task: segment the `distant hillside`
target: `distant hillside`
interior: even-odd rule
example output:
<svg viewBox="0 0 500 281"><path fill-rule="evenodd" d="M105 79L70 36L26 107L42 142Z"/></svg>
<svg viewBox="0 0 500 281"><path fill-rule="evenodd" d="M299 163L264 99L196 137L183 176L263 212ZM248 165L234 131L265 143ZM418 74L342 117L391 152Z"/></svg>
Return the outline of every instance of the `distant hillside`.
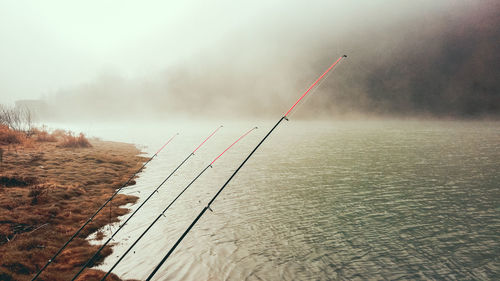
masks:
<svg viewBox="0 0 500 281"><path fill-rule="evenodd" d="M380 114L445 116L462 117L500 116L500 2L478 2L477 10L471 10L464 14L444 14L440 17L405 28L408 33L399 35L393 46L387 46L386 54L373 53L364 55L359 65L354 68L360 72L350 72L350 80L337 82L342 85L330 90L330 100L335 100L339 108L353 108L358 111ZM376 50L381 43L374 42L370 45Z"/></svg>

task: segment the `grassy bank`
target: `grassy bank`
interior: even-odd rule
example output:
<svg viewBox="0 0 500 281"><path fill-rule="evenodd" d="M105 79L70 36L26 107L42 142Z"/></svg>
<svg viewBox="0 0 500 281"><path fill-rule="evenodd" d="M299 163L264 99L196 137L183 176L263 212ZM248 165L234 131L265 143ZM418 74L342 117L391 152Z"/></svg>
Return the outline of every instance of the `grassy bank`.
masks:
<svg viewBox="0 0 500 281"><path fill-rule="evenodd" d="M62 131L50 132L35 130L29 134L14 131L2 125L0 132L0 280L29 280L86 220L94 213L97 208L141 166L145 159L134 145L96 140L87 140L84 135L74 136ZM48 268L41 276L40 280L69 280L73 275L99 247L90 245L85 238L110 222L116 222L118 217L130 211L120 206L137 201L137 197L118 195L106 209L101 212ZM84 280L93 280L103 273L93 270L88 270L79 279ZM101 254L96 263L100 262L113 251L108 247ZM114 276L111 280L119 280Z"/></svg>

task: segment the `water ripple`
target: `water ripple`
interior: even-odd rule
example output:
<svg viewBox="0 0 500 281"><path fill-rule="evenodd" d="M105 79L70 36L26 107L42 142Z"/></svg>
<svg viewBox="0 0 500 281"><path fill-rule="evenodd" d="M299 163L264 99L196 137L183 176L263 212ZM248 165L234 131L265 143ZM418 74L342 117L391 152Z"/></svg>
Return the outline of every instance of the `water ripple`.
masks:
<svg viewBox="0 0 500 281"><path fill-rule="evenodd" d="M192 231L157 275L157 280L419 280L500 280L500 141L500 124L493 122L379 122L340 122L334 123L290 122L277 130L240 172L213 205L214 212L208 213ZM135 253L115 270L123 278L145 278L206 203L208 199L225 181L270 126L265 124L260 131L243 142L205 173L137 248ZM226 126L213 144L200 151L195 159L182 169L141 215L134 220L122 236L136 237L180 189L202 169L212 157L240 133L241 124ZM141 190L141 196L160 182L201 136L198 130L193 130L185 143L179 144L142 174L133 190ZM106 269L130 243L128 238L114 247L115 253L100 267ZM155 143L149 139L142 143L152 147ZM142 134L153 135L152 130Z"/></svg>

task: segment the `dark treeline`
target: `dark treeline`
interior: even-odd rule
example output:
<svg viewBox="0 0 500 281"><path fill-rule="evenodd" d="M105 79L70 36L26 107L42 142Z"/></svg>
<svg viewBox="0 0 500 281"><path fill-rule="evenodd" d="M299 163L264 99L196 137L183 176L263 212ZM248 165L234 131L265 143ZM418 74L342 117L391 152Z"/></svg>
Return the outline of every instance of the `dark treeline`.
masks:
<svg viewBox="0 0 500 281"><path fill-rule="evenodd" d="M440 18L405 29L409 32L399 38L398 50L392 51L388 48L390 56L376 64L370 64L365 57L368 69L352 74L354 79L349 80L338 93L337 101L345 103L344 107L351 107L361 111L382 114L393 114L428 115L440 117L462 117L467 118L500 116L500 39L498 35L500 31L500 5L497 3L484 6L471 14L454 17L454 14L444 15ZM365 102L360 104L357 99L349 98L349 89L355 88L359 81L362 88ZM373 54L376 61L380 54Z"/></svg>

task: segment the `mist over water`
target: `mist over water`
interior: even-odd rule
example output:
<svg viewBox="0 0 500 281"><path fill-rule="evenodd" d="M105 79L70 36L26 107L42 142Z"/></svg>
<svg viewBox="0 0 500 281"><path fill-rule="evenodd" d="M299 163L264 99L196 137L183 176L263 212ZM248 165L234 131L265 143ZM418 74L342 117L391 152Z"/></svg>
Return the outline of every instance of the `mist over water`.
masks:
<svg viewBox="0 0 500 281"><path fill-rule="evenodd" d="M152 27L143 31L150 37L134 40L141 46L131 50L129 41L117 36L132 28L124 15L119 17L109 38L99 33L88 35L91 40L101 40L102 48L108 48L109 67L97 66L91 75L86 74L79 82L42 91L47 105L40 118L51 120L83 120L91 118L101 121L142 118L155 120L173 116L230 118L275 117L285 110L331 63L344 54L349 56L322 84L296 116L302 118L342 118L375 117L497 118L499 113L500 39L499 5L497 1L420 1L413 3L398 1L359 1L355 2L325 1L294 3L279 1L240 5L222 2L207 6L189 2L184 10L169 22L159 21L156 27L149 18L145 23ZM139 16L162 19L148 9ZM133 7L125 3L120 7L126 16ZM82 61L70 67L75 70L87 66ZM121 53L123 58L115 59Z"/></svg>

